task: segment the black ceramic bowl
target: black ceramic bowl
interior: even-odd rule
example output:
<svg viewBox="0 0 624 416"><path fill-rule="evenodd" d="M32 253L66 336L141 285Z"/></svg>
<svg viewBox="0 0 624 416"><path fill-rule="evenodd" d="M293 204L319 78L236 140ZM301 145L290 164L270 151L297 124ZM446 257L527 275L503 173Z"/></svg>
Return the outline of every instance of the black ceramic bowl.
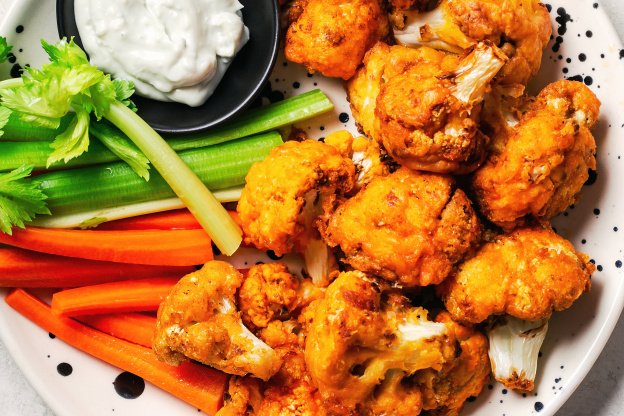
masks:
<svg viewBox="0 0 624 416"><path fill-rule="evenodd" d="M170 134L182 134L197 133L222 123L244 110L258 97L268 79L275 64L278 52L279 40L278 7L276 0L240 0L242 6L243 20L250 32L250 38L232 62L212 96L200 107L190 107L184 104L158 101L134 95L133 100L137 106L139 115L158 132ZM57 0L57 24L60 37L74 37L75 42L82 47L74 15L74 0Z"/></svg>

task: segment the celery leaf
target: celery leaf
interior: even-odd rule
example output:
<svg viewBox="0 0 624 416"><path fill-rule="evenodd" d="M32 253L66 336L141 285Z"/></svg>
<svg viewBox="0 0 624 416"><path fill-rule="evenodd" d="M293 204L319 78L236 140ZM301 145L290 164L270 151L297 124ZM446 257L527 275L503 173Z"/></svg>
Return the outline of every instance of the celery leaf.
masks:
<svg viewBox="0 0 624 416"><path fill-rule="evenodd" d="M13 225L24 229L24 221L29 221L33 219L36 214L51 214L44 201L47 197L37 186L38 182L24 179L32 172L32 166L23 166L8 173L0 174L0 231L11 235Z"/></svg>
<svg viewBox="0 0 624 416"><path fill-rule="evenodd" d="M12 45L8 45L7 43L7 39L4 37L0 37L0 63L4 62L7 60L12 49Z"/></svg>
<svg viewBox="0 0 624 416"><path fill-rule="evenodd" d="M115 87L116 99L127 107L136 112L137 109L134 103L129 99L134 93L134 84L132 81L124 80L112 80Z"/></svg>
<svg viewBox="0 0 624 416"><path fill-rule="evenodd" d="M88 149L89 143L89 130L90 116L86 111L78 106L75 116L66 130L55 138L50 145L54 150L49 156L47 162L47 169L55 162L62 160L66 163L70 160L80 155Z"/></svg>
<svg viewBox="0 0 624 416"><path fill-rule="evenodd" d="M105 112L109 110L111 103L116 101L117 90L110 77L90 64L85 53L72 40L68 42L64 39L53 45L49 44L42 40L42 46L49 55L50 63L42 65L41 70L26 68L30 77L22 76L22 85L0 89L4 106L10 109L22 120L32 124L49 128L58 128L61 119L70 109L74 109L76 116L67 130L56 138L52 146L55 149L48 160L48 165L59 160L68 161L78 156L88 149L90 113L100 120Z"/></svg>

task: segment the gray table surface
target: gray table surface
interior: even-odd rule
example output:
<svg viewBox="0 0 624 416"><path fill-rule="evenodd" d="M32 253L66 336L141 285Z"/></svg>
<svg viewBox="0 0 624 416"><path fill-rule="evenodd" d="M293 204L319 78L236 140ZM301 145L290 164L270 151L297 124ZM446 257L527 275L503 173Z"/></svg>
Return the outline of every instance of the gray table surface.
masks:
<svg viewBox="0 0 624 416"><path fill-rule="evenodd" d="M624 375L621 370L624 366L624 355L621 347L624 343L624 316L619 322L601 355L588 375L573 395L559 411L556 416L620 416L624 414ZM0 341L0 415L13 416L54 416L54 414L46 405L26 380ZM621 38L624 39L624 0L600 0L604 7L608 11ZM15 0L0 0L0 14L10 3Z"/></svg>

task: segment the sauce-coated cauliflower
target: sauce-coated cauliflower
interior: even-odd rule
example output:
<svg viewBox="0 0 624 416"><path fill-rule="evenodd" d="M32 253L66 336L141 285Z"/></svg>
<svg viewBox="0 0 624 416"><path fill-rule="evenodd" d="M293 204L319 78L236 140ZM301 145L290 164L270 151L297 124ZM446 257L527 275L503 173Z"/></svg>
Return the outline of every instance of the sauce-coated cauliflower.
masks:
<svg viewBox="0 0 624 416"><path fill-rule="evenodd" d="M331 246L340 246L345 255L344 261L358 270L374 274L407 286L423 286L440 283L449 274L454 263L458 262L480 237L480 224L466 195L460 190L453 190L453 180L450 176L412 171L406 168L401 168L389 176L375 178L358 194L338 207L322 230L326 242Z"/></svg>
<svg viewBox="0 0 624 416"><path fill-rule="evenodd" d="M391 47L383 43L379 43L365 56L364 65L346 85L349 100L354 117L365 134L375 140L400 164L414 169L441 172L465 173L474 170L484 160L487 137L478 131L478 119L481 102L491 80L507 59L492 44L480 43L462 59L425 47L415 50L399 46Z"/></svg>
<svg viewBox="0 0 624 416"><path fill-rule="evenodd" d="M294 249L305 257L308 272L316 283L323 285L329 284L329 275L335 262L333 255L321 241L315 223L322 212L322 204L352 189L354 185L355 168L351 160L342 157L335 148L314 140L306 140L301 142L290 141L273 149L268 157L252 166L246 178L246 184L243 190L237 207L245 237L245 242L263 250L273 250L278 256L287 253Z"/></svg>
<svg viewBox="0 0 624 416"><path fill-rule="evenodd" d="M395 30L394 34L399 44L414 46L428 46L457 53L481 41L489 41L498 46L509 60L497 76L497 81L506 84L527 84L529 80L535 76L540 68L543 51L549 41L552 31L552 26L547 8L538 0L442 0L436 9L427 13L407 12L403 21L399 21L399 30Z"/></svg>
<svg viewBox="0 0 624 416"><path fill-rule="evenodd" d="M326 295L318 304L313 322L307 335L305 349L305 360L311 376L330 414L341 415L416 415L420 411L422 399L418 386L401 382L415 372L427 368L441 369L444 363L455 358L454 342L445 324L427 321L427 310L411 306L406 298L392 290L386 281L355 271L343 273L327 288Z"/></svg>
<svg viewBox="0 0 624 416"><path fill-rule="evenodd" d="M571 243L556 234L552 230L539 227L522 227L509 234L500 236L482 246L473 257L460 264L455 272L437 288L454 320L469 323L480 323L492 315L508 314L521 319L531 321L549 318L553 311L559 311L568 308L581 294L590 290L591 284L590 278L595 268L587 255L576 252Z"/></svg>
<svg viewBox="0 0 624 416"><path fill-rule="evenodd" d="M431 415L457 416L461 411L466 400L470 397L476 397L483 389L489 380L491 371L488 353L488 340L486 336L471 326L465 326L453 321L449 313L443 310L434 321L446 323L458 343L458 354L457 358L444 364L440 371L429 369L421 370L412 377L413 382L419 385L423 396L423 410L429 410Z"/></svg>
<svg viewBox="0 0 624 416"><path fill-rule="evenodd" d="M210 261L201 269L185 276L174 286L159 308L157 318L157 324L153 340L153 348L158 358L174 366L192 359L231 374L242 375L251 374L266 381L278 371L281 361L275 351L251 333L242 323L240 313L236 308L236 292L243 281L243 275L228 263L217 261Z"/></svg>
<svg viewBox="0 0 624 416"><path fill-rule="evenodd" d="M302 64L311 72L317 71L326 76L347 79L351 78L360 64L367 50L383 37L388 35L389 31L388 20L379 0L309 0L303 11L290 26L286 35L285 48L285 55L288 60Z"/></svg>
<svg viewBox="0 0 624 416"><path fill-rule="evenodd" d="M588 170L596 168L595 154L596 144L590 131L596 124L599 112L600 102L584 84L573 81L561 80L547 86L533 101L517 123L510 126L511 133L500 128L503 137L492 140L499 144L488 160L475 172L472 183L481 211L489 220L506 229L525 223L526 216L546 220L555 216L580 199L580 190L589 176Z"/></svg>

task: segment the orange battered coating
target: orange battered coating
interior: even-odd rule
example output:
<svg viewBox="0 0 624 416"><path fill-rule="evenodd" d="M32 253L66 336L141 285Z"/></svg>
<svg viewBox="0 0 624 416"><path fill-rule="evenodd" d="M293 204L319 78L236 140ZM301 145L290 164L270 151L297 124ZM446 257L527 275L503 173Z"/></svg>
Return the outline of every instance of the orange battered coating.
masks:
<svg viewBox="0 0 624 416"><path fill-rule="evenodd" d="M465 326L454 322L448 312L443 311L436 317L435 322L442 322L446 323L459 345L460 355L454 360L450 361L444 365L441 371L437 372L430 369L418 371L413 378L413 382L420 386L423 396L423 410L436 410L431 414L450 416L455 416L459 415L466 400L471 396L476 397L483 389L490 379L491 368L488 353L488 340L486 336L471 326Z"/></svg>
<svg viewBox="0 0 624 416"><path fill-rule="evenodd" d="M321 210L318 202L349 191L354 185L355 167L350 160L342 157L334 147L312 140L306 140L302 142L288 142L273 149L268 157L252 166L246 178L246 184L238 204L237 210L240 216L246 244L252 244L263 250L273 250L278 256L290 252L294 247L297 252L303 253L310 241L319 238L314 223Z"/></svg>
<svg viewBox="0 0 624 416"><path fill-rule="evenodd" d="M600 103L593 93L581 82L561 80L550 85L541 92L510 133L503 132L504 137L492 140L498 143L506 143L500 154L495 153L484 165L475 172L472 183L481 211L489 220L506 229L510 229L525 222L527 216L545 220L554 217L579 200L581 188L589 176L588 171L596 168L595 154L596 146L590 129L594 127L598 118Z"/></svg>
<svg viewBox="0 0 624 416"><path fill-rule="evenodd" d="M504 84L525 84L536 75L541 65L542 53L550 38L552 31L552 26L549 13L545 5L538 0L449 0L449 9L455 22L466 36L477 41L488 40L498 46L510 58L497 77Z"/></svg>
<svg viewBox="0 0 624 416"><path fill-rule="evenodd" d="M581 294L590 290L591 284L590 278L595 268L587 255L576 252L571 243L556 234L551 230L538 227L523 227L483 245L477 252L475 256L459 265L457 271L437 288L454 320L467 323L480 323L492 315L508 314L527 321L549 318L553 311L558 311L568 308Z"/></svg>
<svg viewBox="0 0 624 416"><path fill-rule="evenodd" d="M311 73L316 71L326 76L342 78L346 80L352 77L368 49L389 32L387 17L378 0L309 0L304 10L295 22L291 24L286 35L285 52L287 59L304 65Z"/></svg>
<svg viewBox="0 0 624 416"><path fill-rule="evenodd" d="M356 269L377 275L407 286L423 286L440 283L450 272L453 264L461 260L463 256L480 237L480 224L466 195L460 190L453 190L453 180L449 176L412 171L406 168L401 168L391 175L374 179L358 194L339 207L331 217L324 232L324 239L331 246L340 246L345 254L345 261Z"/></svg>
<svg viewBox="0 0 624 416"><path fill-rule="evenodd" d="M216 416L321 416L327 415L320 396L316 387L313 383L305 363L303 349L306 332L304 327L295 319L295 315L307 315L309 307L305 306L300 312L294 310L292 319L286 321L272 320L263 328L257 328L256 334L273 349L283 363L278 372L270 380L260 383L248 377L236 378L236 382L230 382L229 393L230 399L225 401L225 406ZM301 298L309 300L309 296L301 294ZM316 288L317 294L323 290ZM298 303L304 304L305 300Z"/></svg>
<svg viewBox="0 0 624 416"><path fill-rule="evenodd" d="M192 359L231 374L243 375L252 374L257 377L266 380L278 371L281 361L274 351L255 337L242 323L240 315L236 308L236 292L244 280L242 274L228 263L217 261L210 261L201 269L185 276L174 286L159 308L157 318L157 324L153 340L153 348L158 358L174 366Z"/></svg>
<svg viewBox="0 0 624 416"><path fill-rule="evenodd" d="M465 173L474 170L484 160L487 137L478 132L478 119L482 93L475 93L475 97L467 98L458 91L470 90L479 91L488 87L487 76L476 76L468 81L461 75L481 71L492 71L490 77L503 65L504 59L493 45L480 44L470 54L460 61L457 57L425 47L413 49L379 43L365 55L364 64L346 85L347 92L353 115L363 132L378 142L400 164L414 169L441 172ZM477 56L488 56L477 63Z"/></svg>
<svg viewBox="0 0 624 416"><path fill-rule="evenodd" d="M446 325L427 321L427 310L411 306L405 297L392 291L389 283L356 271L341 274L327 289L326 296L320 301L306 339L305 360L313 380L330 414L337 415L416 415L420 412L422 400L418 386L401 382L417 371L426 368L440 370L445 362L453 359L455 354L454 341L449 337Z"/></svg>
<svg viewBox="0 0 624 416"><path fill-rule="evenodd" d="M262 328L268 327L270 323L277 319L287 319L297 314L315 300L322 297L324 293L323 289L317 288L308 278L300 282L297 277L292 275L284 263L276 263L255 265L251 267L238 293L239 306L244 324L254 332Z"/></svg>

